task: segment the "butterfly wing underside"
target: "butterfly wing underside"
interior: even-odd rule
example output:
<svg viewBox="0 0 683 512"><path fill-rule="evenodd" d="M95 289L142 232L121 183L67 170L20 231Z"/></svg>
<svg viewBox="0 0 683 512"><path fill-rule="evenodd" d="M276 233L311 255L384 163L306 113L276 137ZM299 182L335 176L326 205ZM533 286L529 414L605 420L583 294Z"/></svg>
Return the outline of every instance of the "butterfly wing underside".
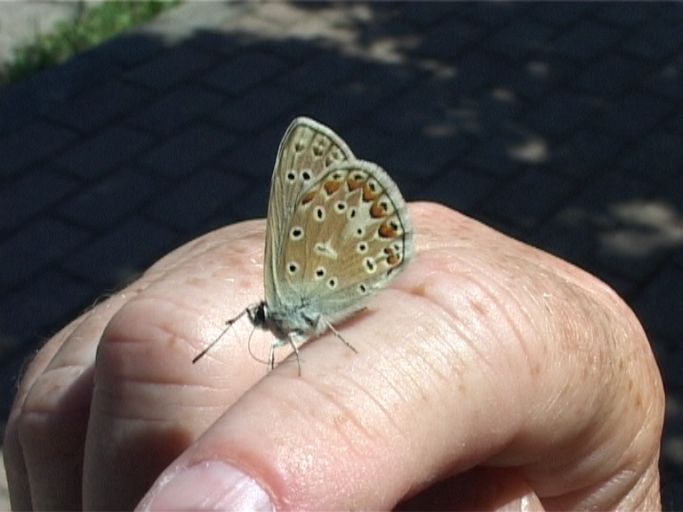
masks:
<svg viewBox="0 0 683 512"><path fill-rule="evenodd" d="M355 160L354 156L347 144L329 128L309 118L299 117L291 123L284 135L279 148L272 178L267 220L264 271L265 299L268 304L275 307L287 294L287 290L281 289L284 283L282 274L284 257L283 252L290 231L285 227L290 224L295 208L302 191L308 188L329 168L336 163Z"/></svg>
<svg viewBox="0 0 683 512"><path fill-rule="evenodd" d="M366 161L352 160L335 164L322 174L300 194L283 232L286 238L281 245L284 249L275 261L277 271L294 300L300 300L314 311L325 312L325 319L330 322L338 321L360 309L364 301L395 278L413 253L412 230L407 215L405 202L394 182L379 166Z"/></svg>

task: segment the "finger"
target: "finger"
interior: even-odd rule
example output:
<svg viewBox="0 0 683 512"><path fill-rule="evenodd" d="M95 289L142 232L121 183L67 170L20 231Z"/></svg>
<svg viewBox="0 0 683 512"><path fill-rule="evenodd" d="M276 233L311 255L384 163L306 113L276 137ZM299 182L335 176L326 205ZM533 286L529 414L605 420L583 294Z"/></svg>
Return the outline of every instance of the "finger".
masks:
<svg viewBox="0 0 683 512"><path fill-rule="evenodd" d="M394 286L374 299L369 314L346 323L344 334L359 349L356 355L327 336L302 348L305 372L297 379L296 369L283 365L248 391L207 433L162 474L141 505L153 509L268 507L304 509L387 508L437 482L479 464L515 468L539 496L564 509L588 504L599 508L617 506L656 458L662 415L661 382L641 329L625 307L616 311L598 297L540 266L501 238L489 251L469 249L464 242L459 251L437 249L452 220L442 216L433 234L423 221L435 213L433 207L413 209L418 232L436 242L420 241L419 263L410 266ZM476 240L476 225L469 234Z"/></svg>
<svg viewBox="0 0 683 512"><path fill-rule="evenodd" d="M33 509L80 509L81 497L81 470L90 397L92 390L92 368L95 350L104 326L113 313L126 299L124 295L118 295L99 305L76 321L52 340L38 355L37 362L23 380L12 421L12 459L25 468L20 486L23 503L28 490Z"/></svg>
<svg viewBox="0 0 683 512"><path fill-rule="evenodd" d="M96 385L91 409L85 459L84 504L86 509L132 509L162 470L253 384L266 374L266 367L249 356L246 344L251 328L246 320L225 334L221 342L195 365L191 360L221 332L225 320L262 296L262 278L263 222L243 223L194 243L185 258L168 265L162 276L122 308L110 322L102 338L96 364ZM270 343L269 339L262 333L254 336L254 343Z"/></svg>
<svg viewBox="0 0 683 512"><path fill-rule="evenodd" d="M396 510L401 511L417 510L422 511L441 511L445 510L454 511L540 511L545 510L540 500L528 483L522 479L516 471L487 468L476 468L457 476L441 481L415 496L399 504Z"/></svg>
<svg viewBox="0 0 683 512"><path fill-rule="evenodd" d="M14 510L32 510L31 495L28 475L23 452L19 438L19 430L18 425L26 396L38 377L42 373L69 335L77 326L80 321L80 318L70 324L50 339L27 365L25 370L21 376L5 430L3 445L3 454L11 503Z"/></svg>

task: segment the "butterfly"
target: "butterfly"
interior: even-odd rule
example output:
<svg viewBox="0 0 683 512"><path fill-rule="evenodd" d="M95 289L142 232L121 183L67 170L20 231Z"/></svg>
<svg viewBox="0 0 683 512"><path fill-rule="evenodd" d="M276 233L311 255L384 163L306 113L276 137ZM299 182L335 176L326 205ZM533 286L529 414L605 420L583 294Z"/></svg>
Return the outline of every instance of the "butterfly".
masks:
<svg viewBox="0 0 683 512"><path fill-rule="evenodd" d="M404 199L388 174L376 164L356 158L346 143L330 128L310 118L298 117L288 127L280 144L272 177L267 221L264 266L265 299L249 306L235 317L227 321L222 333L193 359L193 363L200 359L236 321L246 314L253 325L271 332L277 339L271 346L268 364L273 369L275 348L289 344L296 355L300 374L299 349L304 343L329 331L356 353L355 348L343 338L333 325L363 310L370 297L388 285L412 258L414 251L413 234Z"/></svg>

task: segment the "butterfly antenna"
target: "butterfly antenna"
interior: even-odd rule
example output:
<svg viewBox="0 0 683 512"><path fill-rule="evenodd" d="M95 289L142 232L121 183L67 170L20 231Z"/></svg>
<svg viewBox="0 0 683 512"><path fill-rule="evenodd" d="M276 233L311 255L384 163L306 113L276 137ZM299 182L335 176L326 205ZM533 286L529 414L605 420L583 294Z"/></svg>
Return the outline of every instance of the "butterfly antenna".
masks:
<svg viewBox="0 0 683 512"><path fill-rule="evenodd" d="M233 318L225 322L226 326L216 338L196 356L192 359L192 364L194 364L206 354L228 331L236 321L240 319L247 311L245 308L240 314Z"/></svg>
<svg viewBox="0 0 683 512"><path fill-rule="evenodd" d="M327 322L327 326L332 333L341 341L351 350L355 353L358 353L357 349L354 347L347 341L344 338L329 322Z"/></svg>

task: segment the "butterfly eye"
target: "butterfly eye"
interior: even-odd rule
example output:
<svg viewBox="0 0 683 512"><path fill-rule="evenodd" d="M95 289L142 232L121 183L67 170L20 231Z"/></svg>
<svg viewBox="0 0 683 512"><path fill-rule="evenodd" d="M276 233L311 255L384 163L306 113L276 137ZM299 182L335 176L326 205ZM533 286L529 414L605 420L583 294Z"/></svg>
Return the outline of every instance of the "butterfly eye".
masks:
<svg viewBox="0 0 683 512"><path fill-rule="evenodd" d="M326 271L325 267L321 267L323 266L319 267L315 270L315 279L318 280L322 279L325 275L326 273Z"/></svg>
<svg viewBox="0 0 683 512"><path fill-rule="evenodd" d="M314 210L314 219L319 222L325 221L326 213L325 209L321 206L317 206Z"/></svg>
<svg viewBox="0 0 683 512"><path fill-rule="evenodd" d="M299 267L298 263L292 261L287 264L287 269L290 275L293 275L297 273L300 267Z"/></svg>
<svg viewBox="0 0 683 512"><path fill-rule="evenodd" d="M356 217L357 213L357 209L355 208L350 208L347 214L348 219L352 219Z"/></svg>
<svg viewBox="0 0 683 512"><path fill-rule="evenodd" d="M304 182L305 182L309 181L312 177L311 171L305 170L303 172L302 170L301 177Z"/></svg>
<svg viewBox="0 0 683 512"><path fill-rule="evenodd" d="M297 241L302 239L303 238L304 232L302 228L297 226L296 226L291 229L290 234L290 239Z"/></svg>
<svg viewBox="0 0 683 512"><path fill-rule="evenodd" d="M361 238L365 235L365 229L362 227L358 227L355 233L356 237Z"/></svg>
<svg viewBox="0 0 683 512"><path fill-rule="evenodd" d="M347 208L347 203L343 201L337 201L339 202L335 203L335 209L337 213L343 213Z"/></svg>
<svg viewBox="0 0 683 512"><path fill-rule="evenodd" d="M367 285L366 285L363 283L362 283L358 285L358 292L362 295L366 294L368 290Z"/></svg>
<svg viewBox="0 0 683 512"><path fill-rule="evenodd" d="M367 252L368 248L368 244L365 242L359 242L356 247L357 252L360 254Z"/></svg>
<svg viewBox="0 0 683 512"><path fill-rule="evenodd" d="M338 283L337 279L333 277L328 280L327 283L328 288L333 289L334 289L337 287Z"/></svg>
<svg viewBox="0 0 683 512"><path fill-rule="evenodd" d="M291 183L295 181L297 177L297 175L296 171L292 170L290 170L286 173L286 177L287 181Z"/></svg>

